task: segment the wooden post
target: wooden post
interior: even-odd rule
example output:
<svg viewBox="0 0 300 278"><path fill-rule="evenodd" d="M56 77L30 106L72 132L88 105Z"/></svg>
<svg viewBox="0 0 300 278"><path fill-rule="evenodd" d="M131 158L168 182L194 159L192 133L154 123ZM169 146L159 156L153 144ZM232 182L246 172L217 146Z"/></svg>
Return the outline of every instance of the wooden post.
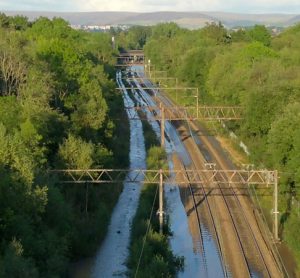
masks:
<svg viewBox="0 0 300 278"><path fill-rule="evenodd" d="M159 227L159 231L162 236L163 232L163 200L163 176L162 169L160 169L159 172L160 179L159 186Z"/></svg>

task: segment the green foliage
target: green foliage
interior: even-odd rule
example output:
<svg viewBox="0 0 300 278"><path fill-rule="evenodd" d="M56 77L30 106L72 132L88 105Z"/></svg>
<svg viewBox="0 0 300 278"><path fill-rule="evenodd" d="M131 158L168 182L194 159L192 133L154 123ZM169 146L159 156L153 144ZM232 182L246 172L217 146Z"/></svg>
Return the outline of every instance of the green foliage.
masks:
<svg viewBox="0 0 300 278"><path fill-rule="evenodd" d="M9 21L10 21L9 17L4 14L5 13L0 13L0 27L5 28L9 27Z"/></svg>
<svg viewBox="0 0 300 278"><path fill-rule="evenodd" d="M182 85L199 87L201 104L234 105L239 105L243 107L243 121L236 123L228 123L233 130L246 144L251 154L249 159L259 167L266 167L280 170L280 211L282 212L281 229L283 237L295 254L300 268L300 250L297 229L299 230L297 208L293 204L293 200L299 201L300 163L300 125L299 103L300 97L300 24L296 25L285 30L278 36L272 38L266 27L259 25L249 29L232 32L228 37L228 32L222 25L213 23L200 30L177 30L169 36L164 27L159 25L153 28L152 36L148 40L144 48L146 55L150 59L156 70L168 70L168 75L178 77ZM180 104L188 102L179 97ZM174 92L169 94L175 99ZM156 28L157 36L153 34ZM184 96L188 94L181 92Z"/></svg>
<svg viewBox="0 0 300 278"><path fill-rule="evenodd" d="M298 24L294 26L289 28L284 32L279 35L272 40L272 47L280 52L282 58L282 62L288 66L294 65L299 66L300 62L299 49L300 51L300 42L299 38L300 32L300 24Z"/></svg>
<svg viewBox="0 0 300 278"><path fill-rule="evenodd" d="M251 29L248 31L249 35L252 40L260 42L266 46L270 46L271 42L271 35L267 28L263 25L256 25Z"/></svg>
<svg viewBox="0 0 300 278"><path fill-rule="evenodd" d="M90 169L92 165L93 161L92 154L93 156L94 151L94 147L92 143L89 143L85 142L81 139L69 134L68 138L66 139L59 149L59 156L63 162L64 168L75 169Z"/></svg>
<svg viewBox="0 0 300 278"><path fill-rule="evenodd" d="M18 30L22 30L22 31L27 29L31 25L27 17L19 15L17 15L13 17L10 17L10 25L13 29Z"/></svg>
<svg viewBox="0 0 300 278"><path fill-rule="evenodd" d="M24 252L22 245L20 241L18 241L14 238L11 242L9 246L7 248L3 257L2 266L1 265L1 258L0 261L0 276L3 277L14 277L18 278L25 277L23 278L39 277L38 274L37 270L34 265L32 261L27 259L23 257L23 250Z"/></svg>
<svg viewBox="0 0 300 278"><path fill-rule="evenodd" d="M213 48L197 47L198 48L193 48L185 53L182 57L181 64L177 72L178 76L182 83L201 88L202 92L205 90L205 82L206 82L209 69L211 61L215 54ZM189 75L185 74L189 71Z"/></svg>
<svg viewBox="0 0 300 278"><path fill-rule="evenodd" d="M1 64L0 75L0 96L5 96L18 95L19 93L20 86L25 83L26 69L22 52L23 51L22 47L18 52L16 41L12 40L8 37L6 41L4 37L0 44L0 60Z"/></svg>
<svg viewBox="0 0 300 278"><path fill-rule="evenodd" d="M95 79L93 81L80 87L79 91L79 95L74 102L76 109L72 115L72 119L75 127L77 128L84 129L92 129L97 130L101 128L106 116L107 112L107 105L105 99L104 99L100 90L99 85Z"/></svg>
<svg viewBox="0 0 300 278"><path fill-rule="evenodd" d="M125 48L130 49L142 49L146 42L148 37L150 37L151 33L151 27L138 26L134 26L129 29L127 35L126 33L127 47Z"/></svg>
<svg viewBox="0 0 300 278"><path fill-rule="evenodd" d="M161 147L157 147L153 146L148 151L147 164L147 168L152 169L165 169L168 167L166 163L166 155L165 151Z"/></svg>
<svg viewBox="0 0 300 278"><path fill-rule="evenodd" d="M265 46L260 42L252 42L245 47L241 53L241 60L242 64L243 62L249 64L250 62L252 63L256 61L259 61L265 58L274 58L278 57L277 53L273 50Z"/></svg>
<svg viewBox="0 0 300 278"><path fill-rule="evenodd" d="M249 35L249 31L248 33L247 31L243 29L239 29L236 31L231 32L232 42L247 42L251 41L251 39Z"/></svg>
<svg viewBox="0 0 300 278"><path fill-rule="evenodd" d="M269 150L273 164L278 168L284 172L281 178L282 179L282 183L288 185L289 183L292 187L294 193L298 197L299 190L296 186L300 181L300 171L299 167L300 161L300 120L300 103L299 102L295 103L292 103L286 106L283 112L273 123L270 131L268 135L268 142Z"/></svg>
<svg viewBox="0 0 300 278"><path fill-rule="evenodd" d="M218 24L214 22L213 23L207 24L201 31L202 36L210 40L214 43L219 44L226 44L231 42L231 39L227 31L223 25L219 22Z"/></svg>
<svg viewBox="0 0 300 278"><path fill-rule="evenodd" d="M284 238L289 245L290 247L291 245L292 249L297 261L299 261L300 259L300 251L299 253L300 247L300 236L299 231L300 227L299 216L296 212L292 212L289 216L285 229Z"/></svg>
<svg viewBox="0 0 300 278"><path fill-rule="evenodd" d="M21 109L21 105L17 101L16 97L12 96L8 96L10 97L1 97L0 100L0 120L2 124L5 124L5 127L10 130L16 128L21 119L21 114L19 113Z"/></svg>
<svg viewBox="0 0 300 278"><path fill-rule="evenodd" d="M172 38L182 31L179 26L175 23L162 23L155 26L154 27L152 31L153 40L154 39L165 38L169 39Z"/></svg>
<svg viewBox="0 0 300 278"><path fill-rule="evenodd" d="M122 188L119 184L112 189L108 186L87 188L83 186L75 187L57 186L55 177L47 175L47 169L63 167L74 168L105 167L128 167L128 143L114 147L120 135L129 143L128 122L124 121L120 126L115 123L110 113L117 113L123 109L122 97L114 91L115 83L109 78L113 76L114 52L107 34L91 34L73 30L66 21L56 18L52 20L40 18L33 22L22 16L10 17L0 14L0 196L0 277L66 277L69 260L92 255L105 234L111 212Z"/></svg>

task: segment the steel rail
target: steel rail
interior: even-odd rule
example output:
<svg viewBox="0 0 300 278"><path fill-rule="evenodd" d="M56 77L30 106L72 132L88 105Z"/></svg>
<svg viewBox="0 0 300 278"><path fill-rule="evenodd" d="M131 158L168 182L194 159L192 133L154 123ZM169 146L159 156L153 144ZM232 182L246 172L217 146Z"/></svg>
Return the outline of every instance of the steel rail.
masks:
<svg viewBox="0 0 300 278"><path fill-rule="evenodd" d="M233 194L230 196L234 197L234 198L244 221L249 231L250 231L250 235L255 245L256 250L257 250L263 264L263 266L265 269L269 278L270 276L271 278L271 274L267 265L264 257L258 243L256 238L254 234L253 228L252 228L246 215L243 207L235 191L231 185L232 184L228 184L228 188L224 189L226 190L231 190L229 191ZM219 184L220 189L222 192L222 194L224 190ZM224 200L225 199L226 199L225 195L223 194ZM227 197L228 199L228 194Z"/></svg>
<svg viewBox="0 0 300 278"><path fill-rule="evenodd" d="M226 265L224 260L224 256L219 236L216 225L208 198L206 191L202 182L200 183L203 194L203 195L211 224L212 224L218 248L222 266L223 273L225 277L228 277L228 273L226 269ZM186 173L189 182L187 183L192 197L194 209L195 209L197 215L197 219L201 237L202 242L203 242L203 238L201 229L201 225L195 196L191 180L189 176L189 172L183 164L183 167ZM251 277L250 270L250 268L247 260L246 259L245 253L241 243L241 239L240 239L236 228L231 215L231 219L233 224L235 233L239 241L239 245L242 252L244 256L243 256L246 267L247 265L247 269L249 276L250 277ZM193 168L197 169L197 168L194 161L191 156L191 159L193 167ZM189 125L188 129L194 141L194 138ZM199 175L199 180L203 180L202 179ZM222 194L223 198L225 197ZM186 119L187 123L188 123L187 119ZM163 102L165 99L164 97ZM187 114L186 117L184 117L187 118ZM193 179L195 179L194 176Z"/></svg>
<svg viewBox="0 0 300 278"><path fill-rule="evenodd" d="M248 260L245 249L244 250L243 242L240 235L235 221L227 199L225 195L224 194L223 190L219 183L217 181L217 184L221 193L222 193L222 197L229 213L230 217L232 223L234 228L235 234L239 242L239 245L243 254L243 257L246 265L248 269L249 277L252 277L251 272L250 262ZM246 222L250 231L251 236L255 243L257 249L264 264L266 270L267 270L269 277L271 277L263 256L256 239L254 235L254 233L250 225L238 198L236 194L231 185L229 185L229 187L233 193L235 198L238 202L241 211L245 222ZM206 201L208 202L207 196L204 188L203 187L203 183L199 183L201 184L202 191L204 195ZM188 121L188 117L186 117L186 121L189 127L189 132L194 141L194 138L189 125ZM194 195L193 193L193 197L194 199Z"/></svg>

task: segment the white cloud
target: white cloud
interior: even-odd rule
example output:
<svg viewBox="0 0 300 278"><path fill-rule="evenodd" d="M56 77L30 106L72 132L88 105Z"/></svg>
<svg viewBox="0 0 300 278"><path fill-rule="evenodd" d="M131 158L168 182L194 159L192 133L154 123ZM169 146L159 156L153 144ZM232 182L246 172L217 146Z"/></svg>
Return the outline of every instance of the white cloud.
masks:
<svg viewBox="0 0 300 278"><path fill-rule="evenodd" d="M299 0L233 0L82 0L12 0L0 0L0 9L3 10L7 9L14 10L41 10L64 11L137 11L141 12L158 11L213 11L250 12L289 12L300 13L300 4Z"/></svg>
<svg viewBox="0 0 300 278"><path fill-rule="evenodd" d="M81 9L88 10L95 10L126 11L137 11L141 12L158 11L192 11L209 10L217 8L218 0L202 0L201 2L198 0L143 0L99 0L88 0L83 4L79 0L77 4L78 8L82 4Z"/></svg>
<svg viewBox="0 0 300 278"><path fill-rule="evenodd" d="M76 0L76 5L80 10L91 11L99 10L100 11L104 10L115 11L137 11L141 12L158 11L215 11L248 12L275 12L273 11L282 12L289 12L300 13L300 4L299 0L247 0L87 0L84 2Z"/></svg>

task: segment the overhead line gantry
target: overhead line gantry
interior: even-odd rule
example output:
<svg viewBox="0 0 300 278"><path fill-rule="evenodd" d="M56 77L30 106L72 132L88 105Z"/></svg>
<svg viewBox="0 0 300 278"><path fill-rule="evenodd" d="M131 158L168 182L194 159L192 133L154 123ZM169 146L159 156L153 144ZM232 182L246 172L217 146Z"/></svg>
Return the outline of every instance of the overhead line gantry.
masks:
<svg viewBox="0 0 300 278"><path fill-rule="evenodd" d="M144 55L141 63L136 63L136 61L131 61L125 60L128 64L120 65L116 67L125 67L137 65L142 66L149 71L150 79L157 80L175 80L177 86L173 87L164 87L162 90L175 90L177 100L177 90L186 90L191 89L197 91L197 107L172 107L163 105L160 100L159 107L140 106L127 108L135 112L130 116L132 120L138 119L138 112L150 111L153 115L152 119L160 121L161 125L161 143L164 147L164 125L165 120L209 120L238 120L242 119L241 115L242 107L237 107L215 106L211 107L207 106L199 106L198 100L199 94L198 88L178 87L178 79L170 77L151 77L151 67L154 67L148 59L148 64L145 63L145 57ZM274 239L278 240L278 179L278 171L252 170L199 170L188 173L186 171L180 175L184 177L188 174L189 180L192 175L192 180L184 181L185 183L190 182L197 184L204 182L215 183L220 184L224 183L229 184L237 184L258 185L265 184L274 186L274 192L273 196L274 204L273 208L274 220ZM172 183L168 176L172 173L176 177L181 171L168 171L168 174L161 170L155 170L151 174L151 170L134 170L135 174L144 175L145 182L150 183L160 183L160 192L162 195L162 184L165 179L168 183ZM161 90L160 88L142 86L141 88L131 87L116 88L118 90L151 90L156 91ZM138 77L127 79L128 81L141 80L147 79ZM199 177L204 178L208 175L207 171L211 171L209 176L209 180L199 180ZM161 203L159 213L160 217L160 221L163 214ZM151 120L151 118L147 118L139 117L140 120ZM96 180L103 176L104 172L102 171ZM180 180L176 180L176 184L180 184ZM193 176L198 179L193 181ZM90 173L86 174L91 178ZM129 181L134 182L135 178ZM115 170L110 170L111 173ZM149 181L149 174L151 178Z"/></svg>

